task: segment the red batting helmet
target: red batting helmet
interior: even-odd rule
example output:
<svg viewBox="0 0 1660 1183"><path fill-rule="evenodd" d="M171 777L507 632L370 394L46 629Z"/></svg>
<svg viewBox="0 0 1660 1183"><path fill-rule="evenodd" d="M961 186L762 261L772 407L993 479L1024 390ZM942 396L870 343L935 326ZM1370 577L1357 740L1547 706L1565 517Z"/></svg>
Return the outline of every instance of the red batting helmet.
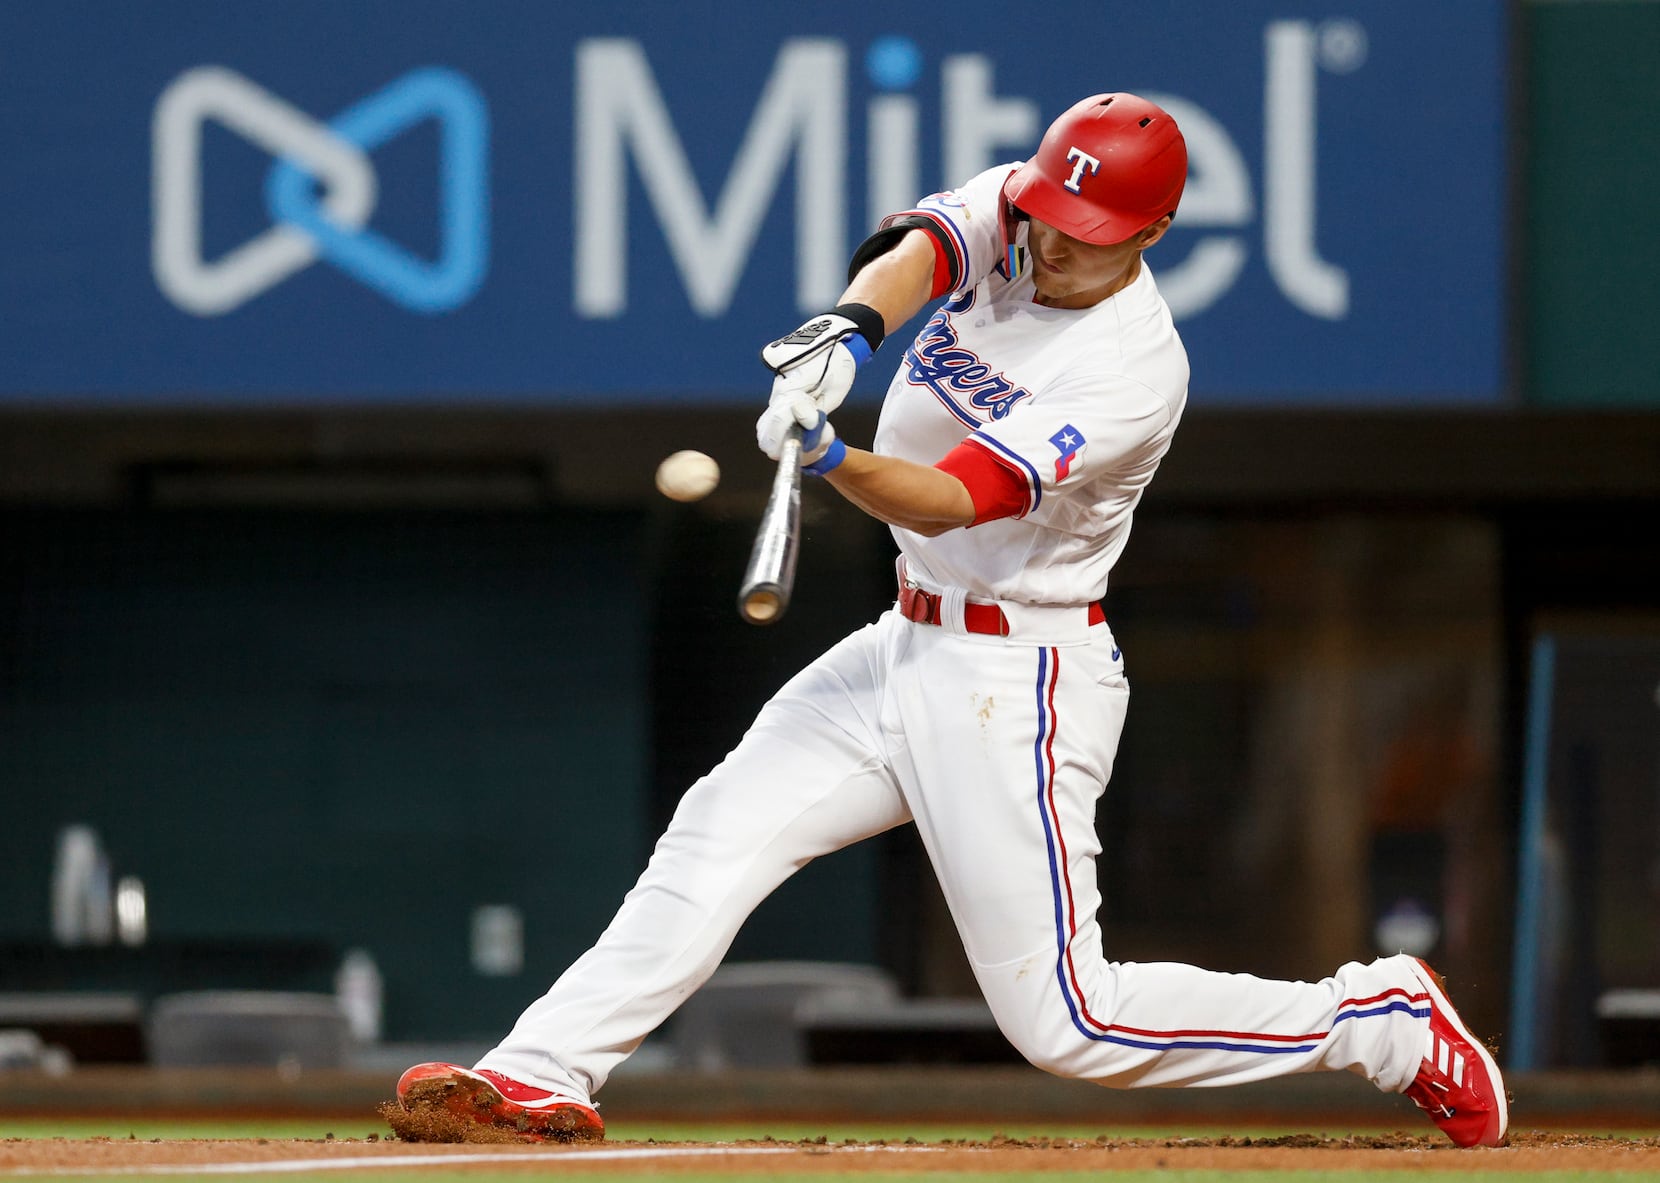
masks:
<svg viewBox="0 0 1660 1183"><path fill-rule="evenodd" d="M1004 202L1081 241L1099 244L1121 243L1177 208L1187 175L1186 143L1173 118L1157 105L1130 93L1097 94L1074 105L1048 128L1035 154L1008 178L1003 189Z"/></svg>

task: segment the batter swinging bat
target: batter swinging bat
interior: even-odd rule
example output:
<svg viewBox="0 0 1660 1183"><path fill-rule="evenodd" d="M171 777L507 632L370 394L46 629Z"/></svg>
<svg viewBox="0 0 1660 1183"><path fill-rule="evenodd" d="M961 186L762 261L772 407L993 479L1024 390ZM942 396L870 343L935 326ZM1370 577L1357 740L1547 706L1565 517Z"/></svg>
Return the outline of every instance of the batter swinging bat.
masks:
<svg viewBox="0 0 1660 1183"><path fill-rule="evenodd" d="M799 545L800 466L802 451L802 430L798 424L790 429L783 443L767 506L763 513L738 597L738 610L743 619L754 625L770 624L780 618L788 607L793 584Z"/></svg>

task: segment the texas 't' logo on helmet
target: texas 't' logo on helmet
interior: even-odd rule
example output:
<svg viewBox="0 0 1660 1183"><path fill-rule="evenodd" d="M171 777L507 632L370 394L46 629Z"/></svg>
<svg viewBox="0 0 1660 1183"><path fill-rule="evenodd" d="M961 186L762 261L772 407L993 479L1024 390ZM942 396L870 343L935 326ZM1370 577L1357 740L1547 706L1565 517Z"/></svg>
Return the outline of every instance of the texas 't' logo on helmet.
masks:
<svg viewBox="0 0 1660 1183"><path fill-rule="evenodd" d="M1070 176L1062 185L1073 194L1081 194L1081 181L1086 172L1092 176L1099 170L1101 162L1098 158L1087 153L1075 146L1070 146L1065 157L1075 165Z"/></svg>

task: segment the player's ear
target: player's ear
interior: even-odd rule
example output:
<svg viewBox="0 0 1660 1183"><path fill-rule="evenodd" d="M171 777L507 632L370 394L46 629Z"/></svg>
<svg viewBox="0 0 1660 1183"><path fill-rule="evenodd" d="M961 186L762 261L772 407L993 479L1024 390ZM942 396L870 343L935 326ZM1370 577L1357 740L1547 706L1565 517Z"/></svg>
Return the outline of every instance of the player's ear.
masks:
<svg viewBox="0 0 1660 1183"><path fill-rule="evenodd" d="M1138 248L1144 250L1158 242L1169 228L1172 222L1171 216L1166 214L1137 234L1136 243Z"/></svg>

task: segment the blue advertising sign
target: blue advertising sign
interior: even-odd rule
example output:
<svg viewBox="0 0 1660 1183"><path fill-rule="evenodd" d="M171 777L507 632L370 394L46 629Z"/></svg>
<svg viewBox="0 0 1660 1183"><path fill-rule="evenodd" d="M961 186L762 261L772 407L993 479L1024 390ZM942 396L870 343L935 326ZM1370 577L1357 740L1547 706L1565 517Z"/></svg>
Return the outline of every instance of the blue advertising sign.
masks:
<svg viewBox="0 0 1660 1183"><path fill-rule="evenodd" d="M1048 122L1084 94L1127 89L1155 99L1176 117L1190 146L1190 181L1173 231L1147 256L1190 347L1195 404L1493 403L1504 398L1506 4L1501 0L1138 0L1059 0L1019 12L989 0L951 6L896 0L851 34L841 4L732 5L648 0L624 6L554 6L535 0L174 0L157 6L60 0L0 6L0 251L0 401L43 404L263 406L332 403L702 404L754 400L767 384L758 347L836 300L852 249L884 214L1030 151ZM862 376L861 397L873 401L894 365L883 352Z"/></svg>

